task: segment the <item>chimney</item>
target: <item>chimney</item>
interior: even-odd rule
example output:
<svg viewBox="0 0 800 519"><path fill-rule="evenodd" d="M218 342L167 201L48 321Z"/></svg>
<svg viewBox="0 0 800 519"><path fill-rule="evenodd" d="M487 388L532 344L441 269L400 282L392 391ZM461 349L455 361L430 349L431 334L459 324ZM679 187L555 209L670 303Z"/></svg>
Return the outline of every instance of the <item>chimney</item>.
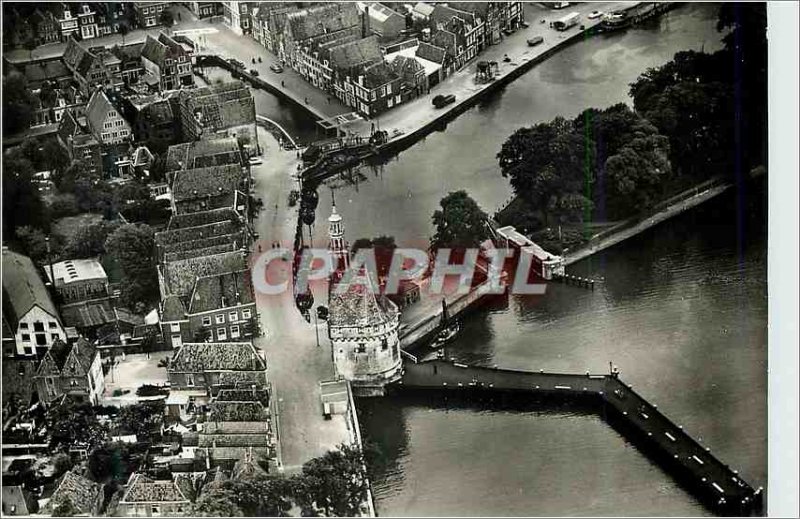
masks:
<svg viewBox="0 0 800 519"><path fill-rule="evenodd" d="M370 33L370 25L369 6L365 5L363 14L362 25L362 38L366 38Z"/></svg>

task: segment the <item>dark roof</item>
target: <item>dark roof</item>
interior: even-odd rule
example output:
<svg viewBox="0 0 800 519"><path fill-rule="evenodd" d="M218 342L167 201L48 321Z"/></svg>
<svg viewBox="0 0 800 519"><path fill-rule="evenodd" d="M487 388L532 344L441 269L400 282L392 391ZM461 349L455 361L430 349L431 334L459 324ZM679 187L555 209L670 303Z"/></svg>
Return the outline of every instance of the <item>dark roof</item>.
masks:
<svg viewBox="0 0 800 519"><path fill-rule="evenodd" d="M188 228L226 221L233 221L240 222L240 217L233 209L225 208L212 210L172 216L167 226L167 230L172 230Z"/></svg>
<svg viewBox="0 0 800 519"><path fill-rule="evenodd" d="M228 370L233 371L266 371L266 363L252 344L248 342L228 343L184 343L175 354L168 368L170 372L191 372Z"/></svg>
<svg viewBox="0 0 800 519"><path fill-rule="evenodd" d="M15 395L19 397L23 406L30 405L32 396L34 391L34 376L36 372L36 366L35 361L26 359L3 358L2 363L2 401L4 405L11 397Z"/></svg>
<svg viewBox="0 0 800 519"><path fill-rule="evenodd" d="M390 82L398 79L398 75L394 71L385 61L380 61L372 65L371 65L364 69L364 83L367 88L374 89Z"/></svg>
<svg viewBox="0 0 800 519"><path fill-rule="evenodd" d="M58 374L72 376L84 376L89 373L92 364L97 354L97 350L95 346L84 338L80 337L77 341L72 344L68 344L60 340L55 341L45 355L37 373L42 375L47 374L55 374L53 369L57 370Z"/></svg>
<svg viewBox="0 0 800 519"><path fill-rule="evenodd" d="M58 312L41 278L37 269L29 257L7 250L2 250L2 257L3 311L10 326L15 329L21 317L28 313L36 305L58 320Z"/></svg>
<svg viewBox="0 0 800 519"><path fill-rule="evenodd" d="M210 256L196 257L164 264L163 272L167 293L188 297L193 289L197 278L222 273L240 271L246 268L245 255L240 251L233 251Z"/></svg>
<svg viewBox="0 0 800 519"><path fill-rule="evenodd" d="M361 24L361 17L357 7L354 3L331 3L288 14L287 23L291 31L291 35L295 40L302 41L324 33L335 32Z"/></svg>
<svg viewBox="0 0 800 519"><path fill-rule="evenodd" d="M254 296L250 269L238 272L226 273L198 278L193 291L189 305L188 313L193 314L239 305L254 303Z"/></svg>
<svg viewBox="0 0 800 519"><path fill-rule="evenodd" d="M349 69L361 65L371 63L382 60L382 54L380 50L378 35L373 35L369 37L347 42L343 44L331 47L329 51L330 55L330 61L332 68Z"/></svg>
<svg viewBox="0 0 800 519"><path fill-rule="evenodd" d="M69 502L76 510L80 514L93 515L97 512L97 508L99 496L102 490L102 485L94 482L79 474L73 469L65 474L59 481L53 494L50 500L44 508L43 512L50 516L61 503Z"/></svg>
<svg viewBox="0 0 800 519"><path fill-rule="evenodd" d="M421 42L416 51L416 56L426 60L441 64L444 62L446 52L444 48L433 45L426 42Z"/></svg>
<svg viewBox="0 0 800 519"><path fill-rule="evenodd" d="M362 283L354 283L341 293L338 285L329 292L329 325L334 326L346 327L363 326L372 326L382 324L388 321L397 311L393 303L387 301L383 304L379 302L375 294Z"/></svg>
<svg viewBox="0 0 800 519"><path fill-rule="evenodd" d="M232 193L239 188L243 175L241 167L235 164L205 167L187 170L177 173L172 187L173 199L178 202Z"/></svg>
<svg viewBox="0 0 800 519"><path fill-rule="evenodd" d="M154 480L147 477L140 473L133 474L125 492L120 502L121 504L132 503L190 503L174 480Z"/></svg>
<svg viewBox="0 0 800 519"><path fill-rule="evenodd" d="M186 312L185 307L180 297L173 295L168 295L162 302L161 320L165 322L185 320L186 316Z"/></svg>
<svg viewBox="0 0 800 519"><path fill-rule="evenodd" d="M87 328L94 327L116 321L116 315L109 299L80 302L61 306L60 310L65 326L73 326L77 328Z"/></svg>

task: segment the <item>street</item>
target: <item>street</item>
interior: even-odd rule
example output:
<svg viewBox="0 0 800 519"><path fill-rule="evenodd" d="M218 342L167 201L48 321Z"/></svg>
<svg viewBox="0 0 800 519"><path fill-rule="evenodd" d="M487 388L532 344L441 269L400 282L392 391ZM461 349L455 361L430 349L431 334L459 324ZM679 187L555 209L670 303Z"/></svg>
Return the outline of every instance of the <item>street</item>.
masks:
<svg viewBox="0 0 800 519"><path fill-rule="evenodd" d="M290 473L298 471L304 462L337 447L341 443L350 443L354 440L343 415L333 415L330 420L325 420L322 413L320 382L333 379L334 371L326 327L323 322L319 322L319 347L314 323L307 323L296 308L292 292L277 295L256 294L263 335L253 342L265 352L268 365L268 376L278 397L280 456L281 469ZM263 164L251 168L258 195L263 201L263 209L254 223L262 250L277 240L284 248L293 245L298 206L288 207L288 193L297 186L292 174L296 169L298 162L295 151L281 150L273 136L265 131L259 131L259 141L264 151ZM314 293L317 304L325 304L326 294L323 285ZM281 275L291 276L291 264L283 263ZM320 215L326 211L321 207Z"/></svg>

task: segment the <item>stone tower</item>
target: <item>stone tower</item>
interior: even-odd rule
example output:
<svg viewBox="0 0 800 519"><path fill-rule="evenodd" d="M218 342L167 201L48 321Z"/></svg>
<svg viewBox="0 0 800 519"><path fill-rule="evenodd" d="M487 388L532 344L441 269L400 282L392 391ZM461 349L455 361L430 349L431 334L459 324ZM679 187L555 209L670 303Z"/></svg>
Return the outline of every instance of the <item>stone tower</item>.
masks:
<svg viewBox="0 0 800 519"><path fill-rule="evenodd" d="M330 227L330 249L334 255L335 264L339 273L332 276L329 291L328 305L329 309L328 334L331 341L337 376L349 380L355 393L360 396L379 396L384 394L385 385L400 379L402 368L398 331L399 327L399 311L396 305L378 293L376 287L372 287L368 276L364 276L342 291L338 290L341 272L349 266L349 256L342 218L337 212L334 205L329 219Z"/></svg>

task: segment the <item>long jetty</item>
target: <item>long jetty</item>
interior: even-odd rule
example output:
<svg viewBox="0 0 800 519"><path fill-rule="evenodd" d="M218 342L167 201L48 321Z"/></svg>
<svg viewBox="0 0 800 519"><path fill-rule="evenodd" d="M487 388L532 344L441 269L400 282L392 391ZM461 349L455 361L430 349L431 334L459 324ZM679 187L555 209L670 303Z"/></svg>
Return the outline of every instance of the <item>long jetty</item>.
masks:
<svg viewBox="0 0 800 519"><path fill-rule="evenodd" d="M635 391L615 374L574 374L534 372L471 366L447 360L435 360L419 362L411 355L404 355L410 362L405 363L403 376L395 387L402 388L469 392L474 391L494 391L589 400L607 421L671 473L713 511L726 515L746 515L761 512L763 493L761 488L755 490L733 470L713 455L709 447L703 446Z"/></svg>

